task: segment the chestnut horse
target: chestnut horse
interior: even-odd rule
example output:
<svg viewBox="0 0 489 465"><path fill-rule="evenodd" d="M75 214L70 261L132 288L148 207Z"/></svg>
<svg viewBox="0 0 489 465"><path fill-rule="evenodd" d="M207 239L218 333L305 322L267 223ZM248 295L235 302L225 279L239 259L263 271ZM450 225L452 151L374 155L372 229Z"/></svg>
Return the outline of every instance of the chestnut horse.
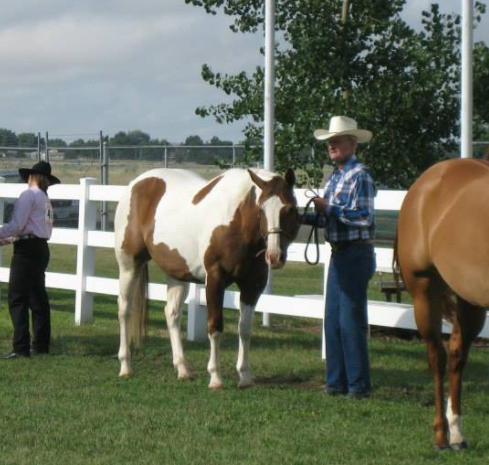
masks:
<svg viewBox="0 0 489 465"><path fill-rule="evenodd" d="M166 273L168 289L165 311L173 355L173 363L179 378L188 378L190 374L185 360L180 334L181 308L188 291L188 282L205 283L208 312L208 335L210 342L210 357L207 369L210 374L210 388L220 388L223 384L220 372L219 350L223 329L223 303L225 288L235 282L240 290L239 348L237 367L240 388L251 386L252 381L249 371L249 349L254 308L267 282L268 267L281 268L286 260L288 246L297 234L299 223L297 204L293 191L295 176L293 170L288 170L284 178L264 170L250 170L232 169L208 182L196 174L185 170L155 169L141 175L132 182L118 204L115 217L115 247L119 270L120 293L118 298L120 331L120 377L132 374L130 354L131 340L138 344L145 329L146 307L147 262L151 259Z"/></svg>
<svg viewBox="0 0 489 465"><path fill-rule="evenodd" d="M434 424L436 449L450 448L457 450L468 447L461 430L461 388L462 376L471 344L483 327L489 302L489 162L473 159L456 159L438 163L426 171L409 189L399 214L397 245L396 253L405 285L413 298L416 324L427 345L429 364L435 386L435 415ZM449 395L445 416L443 385L447 362L447 357L442 337L442 317L448 317L453 323L453 330L448 344Z"/></svg>

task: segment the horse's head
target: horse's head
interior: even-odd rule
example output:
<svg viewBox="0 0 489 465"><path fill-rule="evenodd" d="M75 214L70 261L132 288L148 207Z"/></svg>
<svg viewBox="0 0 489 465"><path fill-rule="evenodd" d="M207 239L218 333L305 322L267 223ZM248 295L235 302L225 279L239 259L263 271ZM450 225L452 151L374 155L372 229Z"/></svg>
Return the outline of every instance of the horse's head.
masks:
<svg viewBox="0 0 489 465"><path fill-rule="evenodd" d="M299 215L297 207L297 201L293 192L293 188L295 181L295 175L293 169L288 169L284 177L275 176L267 182L252 171L248 170L252 180L261 190L261 194L258 200L260 228L261 233L266 243L266 249L265 258L268 265L273 268L280 268L285 264L287 256L287 249L289 245L295 238L298 232L300 224Z"/></svg>

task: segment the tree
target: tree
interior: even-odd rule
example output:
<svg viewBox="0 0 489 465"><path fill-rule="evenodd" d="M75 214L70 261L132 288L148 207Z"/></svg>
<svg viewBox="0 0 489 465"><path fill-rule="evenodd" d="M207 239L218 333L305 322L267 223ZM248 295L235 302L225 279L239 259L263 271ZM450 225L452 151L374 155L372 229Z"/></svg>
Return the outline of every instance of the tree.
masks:
<svg viewBox="0 0 489 465"><path fill-rule="evenodd" d="M441 14L437 4L432 5L430 11L422 13L422 31L416 32L403 21L400 15L406 0L357 0L351 2L348 21L341 21L342 2L335 0L276 0L276 24L284 43L276 48L276 167L280 172L289 166L306 169L309 175L318 178L325 160L325 146L317 145L312 136L314 128L326 126L331 115L346 114L355 118L361 126L373 130L375 137L358 155L372 168L378 183L392 187L408 187L422 171L440 159L458 134L460 38L460 17ZM202 76L209 84L237 97L230 103L221 103L196 109L202 117L213 116L220 124L248 118L252 120L245 128L246 139L262 140L263 90L264 69L258 68L251 74L244 72L233 75L216 72L208 65L203 65ZM224 13L235 18L231 28L234 32L255 32L263 25L263 2L254 0L185 0L214 14L222 7ZM302 148L313 145L316 154L313 158ZM482 14L485 7L477 1L476 10ZM255 154L261 158L260 148Z"/></svg>
<svg viewBox="0 0 489 465"><path fill-rule="evenodd" d="M21 133L19 134L18 135L18 143L20 147L27 147L32 148L37 147L38 142L38 138L36 134L32 133Z"/></svg>
<svg viewBox="0 0 489 465"><path fill-rule="evenodd" d="M0 146L7 147L11 147L18 146L18 139L16 133L8 129L0 128Z"/></svg>

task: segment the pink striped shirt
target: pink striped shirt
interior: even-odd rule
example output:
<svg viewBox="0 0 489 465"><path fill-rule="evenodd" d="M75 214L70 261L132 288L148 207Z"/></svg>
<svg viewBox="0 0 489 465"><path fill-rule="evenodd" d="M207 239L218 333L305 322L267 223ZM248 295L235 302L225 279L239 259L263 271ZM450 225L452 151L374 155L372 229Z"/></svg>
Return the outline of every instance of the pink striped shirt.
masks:
<svg viewBox="0 0 489 465"><path fill-rule="evenodd" d="M0 239L27 234L32 234L40 238L50 239L53 227L53 209L49 198L46 193L36 186L32 186L21 193L14 206L13 215L11 221L0 228Z"/></svg>

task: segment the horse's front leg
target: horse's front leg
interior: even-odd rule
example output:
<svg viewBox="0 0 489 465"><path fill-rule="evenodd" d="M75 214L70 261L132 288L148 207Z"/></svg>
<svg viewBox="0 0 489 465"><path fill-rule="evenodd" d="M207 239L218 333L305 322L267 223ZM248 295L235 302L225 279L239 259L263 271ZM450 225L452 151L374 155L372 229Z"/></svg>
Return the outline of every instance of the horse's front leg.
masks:
<svg viewBox="0 0 489 465"><path fill-rule="evenodd" d="M247 304L241 301L240 306L239 335L239 345L238 358L236 368L239 375L239 381L238 388L243 389L252 386L253 382L249 370L249 361L250 343L252 332L254 310L256 306Z"/></svg>
<svg viewBox="0 0 489 465"><path fill-rule="evenodd" d="M249 368L249 364L250 344L252 332L254 311L259 298L266 285L268 277L268 269L263 262L257 262L253 268L253 278L251 281L249 276L237 283L241 291L240 300L239 340L239 347L238 358L236 367L240 379L238 387L242 389L252 386L253 383Z"/></svg>
<svg viewBox="0 0 489 465"><path fill-rule="evenodd" d="M223 304L225 288L218 265L214 269L208 270L206 282L206 295L208 311L208 335L210 343L210 356L207 368L210 375L209 389L221 389L223 386L220 367L220 343L222 336L224 327L223 322Z"/></svg>

